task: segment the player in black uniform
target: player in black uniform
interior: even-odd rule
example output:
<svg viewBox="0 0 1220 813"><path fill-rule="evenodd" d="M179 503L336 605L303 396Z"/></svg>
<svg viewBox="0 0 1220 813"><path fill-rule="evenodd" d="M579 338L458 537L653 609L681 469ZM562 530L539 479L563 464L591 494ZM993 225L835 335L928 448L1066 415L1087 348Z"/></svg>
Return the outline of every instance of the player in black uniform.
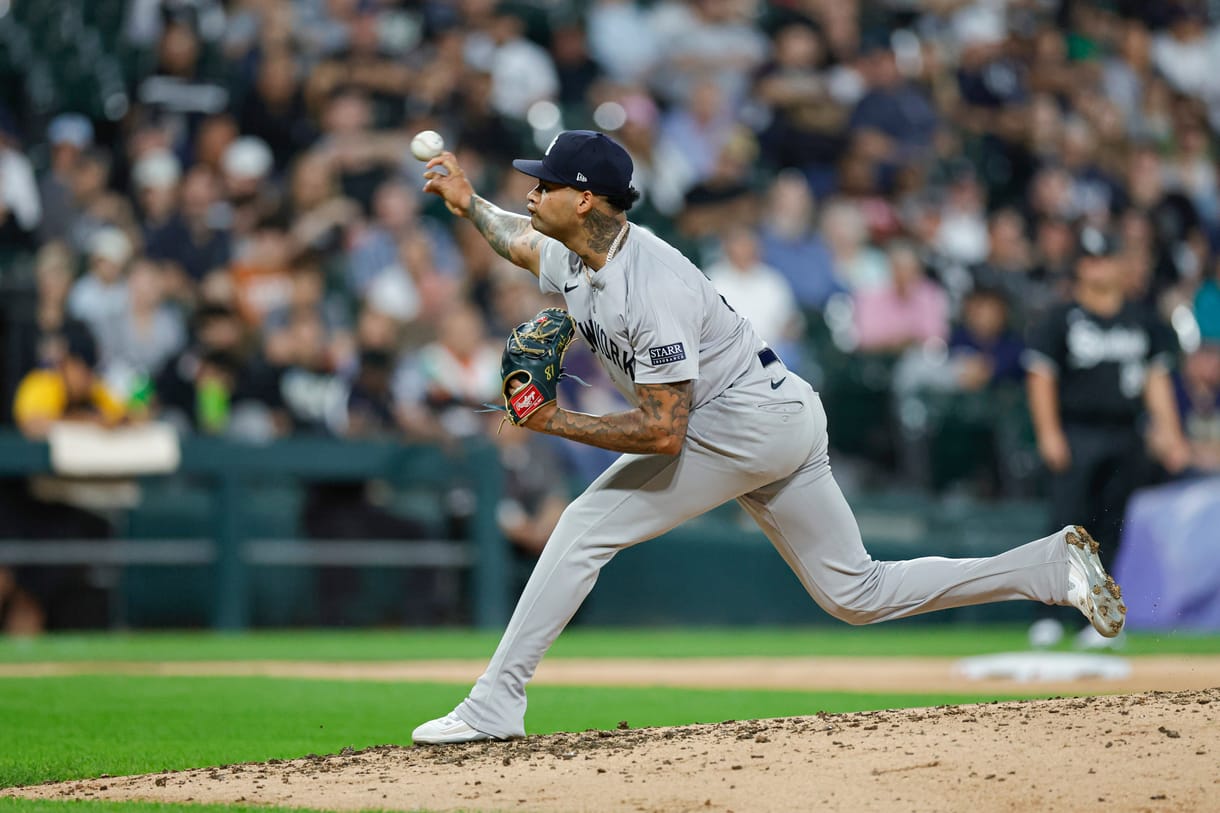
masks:
<svg viewBox="0 0 1220 813"><path fill-rule="evenodd" d="M1102 561L1109 570L1119 541L1126 503L1133 491L1146 482L1150 449L1169 473L1177 473L1189 463L1190 451L1180 426L1169 372L1178 348L1174 334L1150 309L1124 300L1122 269L1115 256L1117 247L1108 235L1090 226L1080 231L1072 301L1055 307L1030 331L1025 357L1028 397L1040 455L1050 472L1051 523L1055 528L1081 516L1101 545Z"/></svg>

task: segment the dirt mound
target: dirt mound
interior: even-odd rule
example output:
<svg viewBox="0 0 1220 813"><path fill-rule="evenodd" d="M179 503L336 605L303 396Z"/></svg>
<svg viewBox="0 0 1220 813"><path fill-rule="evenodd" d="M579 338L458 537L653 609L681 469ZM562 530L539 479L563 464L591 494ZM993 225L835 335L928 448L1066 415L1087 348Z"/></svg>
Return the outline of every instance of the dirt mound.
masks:
<svg viewBox="0 0 1220 813"><path fill-rule="evenodd" d="M43 798L257 803L347 809L590 811L705 811L912 810L945 811L1077 809L1190 811L1212 809L1220 786L1220 689L897 710L635 730L622 722L619 730L533 736L518 741L421 748L385 746L333 755L134 777L96 779L9 790L8 794Z"/></svg>

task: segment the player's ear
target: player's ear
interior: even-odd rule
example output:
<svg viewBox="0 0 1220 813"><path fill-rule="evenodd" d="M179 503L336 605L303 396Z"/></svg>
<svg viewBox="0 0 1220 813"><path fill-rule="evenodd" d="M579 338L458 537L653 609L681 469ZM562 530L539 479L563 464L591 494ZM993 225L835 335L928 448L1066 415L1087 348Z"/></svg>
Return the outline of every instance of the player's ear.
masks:
<svg viewBox="0 0 1220 813"><path fill-rule="evenodd" d="M577 212L582 215L586 214L596 206L596 196L591 192L587 190L580 190L577 199Z"/></svg>

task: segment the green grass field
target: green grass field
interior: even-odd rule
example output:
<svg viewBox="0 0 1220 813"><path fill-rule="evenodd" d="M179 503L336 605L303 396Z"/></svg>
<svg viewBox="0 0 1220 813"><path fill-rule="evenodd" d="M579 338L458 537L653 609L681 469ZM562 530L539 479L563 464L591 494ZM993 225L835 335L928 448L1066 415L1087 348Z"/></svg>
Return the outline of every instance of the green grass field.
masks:
<svg viewBox="0 0 1220 813"><path fill-rule="evenodd" d="M382 661L490 657L500 634L458 629L424 630L305 632L257 632L237 635L202 632L46 636L35 640L0 640L0 663L88 661L305 660L332 661ZM897 622L865 629L842 625L809 628L573 629L564 632L547 657L655 657L756 656L964 656L1026 649L1027 629L1022 626L943 626ZM1124 654L1220 654L1220 635L1129 633Z"/></svg>
<svg viewBox="0 0 1220 813"><path fill-rule="evenodd" d="M0 678L0 787L107 774L117 775L300 756L389 743L406 744L413 725L451 709L470 687L453 684L362 682L246 677L164 677L85 674L50 678ZM226 660L274 659L287 660L376 661L435 658L486 658L495 646L496 635L454 630L380 632L102 635L50 636L32 641L0 640L0 663ZM572 630L562 637L549 657L854 656L969 655L1024 649L1025 629L895 626L863 630L844 627L788 630ZM1001 699L991 695L859 694L836 692L749 691L541 686L531 688L530 732L612 728L624 718L634 727L772 717ZM1125 654L1220 653L1220 637L1135 635L1130 635ZM0 811L187 810L196 813L203 807L107 806L101 803L39 803L0 799Z"/></svg>

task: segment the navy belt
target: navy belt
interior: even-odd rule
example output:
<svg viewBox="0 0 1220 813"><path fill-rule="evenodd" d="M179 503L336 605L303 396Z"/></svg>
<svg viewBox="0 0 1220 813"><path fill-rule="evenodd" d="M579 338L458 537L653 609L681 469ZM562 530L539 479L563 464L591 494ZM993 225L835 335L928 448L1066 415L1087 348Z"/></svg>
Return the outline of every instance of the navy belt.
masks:
<svg viewBox="0 0 1220 813"><path fill-rule="evenodd" d="M759 351L757 355L761 363L764 368L772 364L780 361L779 357L771 348L767 347Z"/></svg>

